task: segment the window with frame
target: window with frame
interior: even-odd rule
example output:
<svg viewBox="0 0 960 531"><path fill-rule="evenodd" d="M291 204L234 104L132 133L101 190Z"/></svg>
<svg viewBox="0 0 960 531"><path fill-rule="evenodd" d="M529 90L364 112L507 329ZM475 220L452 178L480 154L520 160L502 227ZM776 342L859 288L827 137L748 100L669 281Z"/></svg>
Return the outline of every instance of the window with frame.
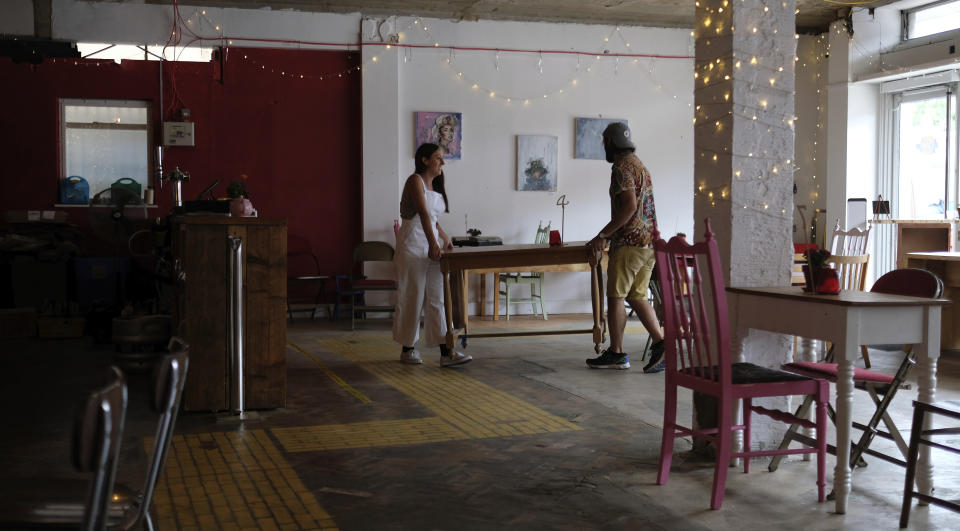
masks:
<svg viewBox="0 0 960 531"><path fill-rule="evenodd" d="M907 41L949 31L960 29L960 0L944 0L901 11L902 35L902 40Z"/></svg>
<svg viewBox="0 0 960 531"><path fill-rule="evenodd" d="M893 192L892 213L900 219L942 219L952 217L957 207L958 174L957 161L958 156L956 102L957 82L890 93L888 100L892 114L888 144L891 156L889 188L882 185L878 189Z"/></svg>
<svg viewBox="0 0 960 531"><path fill-rule="evenodd" d="M78 175L87 181L91 199L96 193L109 188L115 182L123 178L134 179L144 190L148 185L151 167L150 102L137 100L94 100L62 99L60 103L61 111L61 179Z"/></svg>

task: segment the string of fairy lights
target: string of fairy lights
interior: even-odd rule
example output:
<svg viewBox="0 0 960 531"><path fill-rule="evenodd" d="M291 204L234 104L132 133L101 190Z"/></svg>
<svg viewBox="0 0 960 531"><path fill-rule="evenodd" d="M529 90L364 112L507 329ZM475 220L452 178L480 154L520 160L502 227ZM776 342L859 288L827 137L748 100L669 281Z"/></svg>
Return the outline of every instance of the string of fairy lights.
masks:
<svg viewBox="0 0 960 531"><path fill-rule="evenodd" d="M699 53L694 69L695 87L697 95L693 121L696 137L700 139L709 138L708 131L712 131L718 142L713 150L707 142L698 142L695 156L698 158L695 195L713 208L720 202L727 202L732 210L748 209L766 215L782 218L788 214L785 208L772 208L765 194L746 194L744 199L735 199L730 188L736 183L756 183L761 190L769 190L773 181L791 179L796 168L795 159L777 156L769 141L776 131L794 131L797 120L792 105L787 113L781 110L794 94L793 84L783 82L782 75L793 75L798 57L795 53L786 53L776 45L761 52L742 48L753 45L750 38L733 39L735 33L745 31L750 35L758 35L767 44L780 40L774 18L766 21L762 17L784 17L788 8L787 2L776 2L748 12L753 16L745 29L738 30L733 23L732 9L746 9L745 0L735 7L727 0L720 2L695 2L697 13L695 32L698 47L708 50L715 47L712 41L716 37L722 41L716 44L720 51L715 55ZM731 169L731 180L710 186L709 177L704 172L711 167ZM735 141L727 132L736 121L739 127L748 130ZM750 146L744 145L743 138L754 138Z"/></svg>
<svg viewBox="0 0 960 531"><path fill-rule="evenodd" d="M667 55L632 52L631 44L619 26L614 27L602 40L598 48L599 52L571 50L530 50L444 45L431 32L429 27L422 17L405 17L406 26L396 32L396 42L333 43L226 36L223 25L210 20L207 10L197 8L187 17L179 16L179 6L174 2L175 16L171 34L178 42L183 35L191 39L186 46L205 41L219 42L223 48L238 42L270 43L302 47L336 47L355 50L368 46L379 46L387 50L401 48L404 63L412 61L415 52L447 52L440 62L455 72L455 79L459 80L467 90L474 91L509 105L515 102L527 105L537 101L544 101L578 87L584 76L592 75L598 63L603 60L612 61L615 75L623 64L642 69L658 92L665 93L664 85L656 77L655 60L693 59L686 55ZM555 87L532 94L506 94L485 85L457 64L456 51L480 51L493 53L498 72L501 54L538 54L537 68L542 75L545 57L576 56L576 69L569 79L558 83ZM270 74L292 79L333 80L358 73L377 64L381 54L374 54L360 64L337 71L315 73L286 70L259 60L251 54L244 54L242 59ZM611 44L617 44L624 51L611 53ZM216 36L203 36L203 32L215 32ZM681 99L677 94L671 94L671 99Z"/></svg>

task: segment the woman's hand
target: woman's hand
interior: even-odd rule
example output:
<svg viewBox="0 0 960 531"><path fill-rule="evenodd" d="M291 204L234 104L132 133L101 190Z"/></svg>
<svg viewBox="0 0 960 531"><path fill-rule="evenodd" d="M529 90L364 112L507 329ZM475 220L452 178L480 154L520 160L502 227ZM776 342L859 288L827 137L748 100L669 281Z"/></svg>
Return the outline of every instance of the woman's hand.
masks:
<svg viewBox="0 0 960 531"><path fill-rule="evenodd" d="M435 243L431 243L429 248L428 257L432 260L439 261L442 255L442 251L440 247Z"/></svg>
<svg viewBox="0 0 960 531"><path fill-rule="evenodd" d="M454 247L453 246L452 242L449 240L444 239L443 248L444 251L452 251Z"/></svg>

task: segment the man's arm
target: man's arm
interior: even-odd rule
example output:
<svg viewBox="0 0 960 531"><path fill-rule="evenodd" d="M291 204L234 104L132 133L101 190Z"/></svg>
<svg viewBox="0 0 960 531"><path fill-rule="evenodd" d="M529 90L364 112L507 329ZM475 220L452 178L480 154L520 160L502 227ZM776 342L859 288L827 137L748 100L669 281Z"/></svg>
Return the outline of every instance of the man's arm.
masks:
<svg viewBox="0 0 960 531"><path fill-rule="evenodd" d="M613 233L627 223L636 211L638 206L636 195L634 189L630 189L622 191L615 196L613 203L613 212L611 221L603 227L598 235L588 242L588 245L598 251L603 249L605 245L605 241L611 237Z"/></svg>

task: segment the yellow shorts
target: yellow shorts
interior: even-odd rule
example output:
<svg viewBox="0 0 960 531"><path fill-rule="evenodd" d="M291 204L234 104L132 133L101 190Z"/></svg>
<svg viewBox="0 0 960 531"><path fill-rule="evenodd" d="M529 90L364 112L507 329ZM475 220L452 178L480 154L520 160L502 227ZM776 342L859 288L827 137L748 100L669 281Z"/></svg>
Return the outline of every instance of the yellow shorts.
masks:
<svg viewBox="0 0 960 531"><path fill-rule="evenodd" d="M634 300L646 300L648 287L655 261L654 249L631 246L624 246L612 250L609 254L609 259L607 285L607 296L611 298L624 298Z"/></svg>

